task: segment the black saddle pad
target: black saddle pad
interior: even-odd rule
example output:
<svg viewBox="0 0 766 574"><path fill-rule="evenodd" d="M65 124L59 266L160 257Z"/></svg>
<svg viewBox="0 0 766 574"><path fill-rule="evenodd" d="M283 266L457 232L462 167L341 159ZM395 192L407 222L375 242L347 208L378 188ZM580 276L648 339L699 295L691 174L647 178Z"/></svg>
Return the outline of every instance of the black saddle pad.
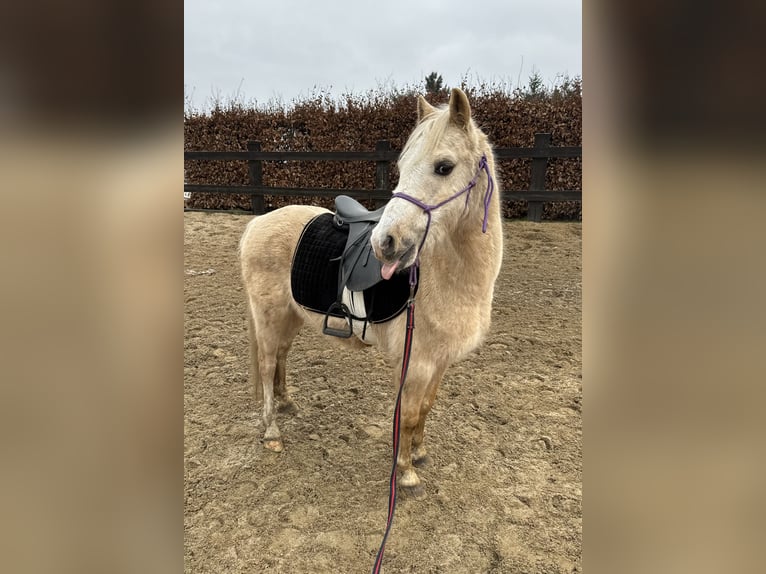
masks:
<svg viewBox="0 0 766 574"><path fill-rule="evenodd" d="M291 288L294 299L303 307L312 311L324 314L338 298L339 286L339 258L342 254L348 237L348 228L335 225L332 212L315 216L305 227L294 253L291 270ZM380 323L394 318L405 309L409 295L409 279L407 273L399 273L387 280L382 280L363 292L367 317L354 317L374 323ZM343 317L340 313L332 312L331 316Z"/></svg>

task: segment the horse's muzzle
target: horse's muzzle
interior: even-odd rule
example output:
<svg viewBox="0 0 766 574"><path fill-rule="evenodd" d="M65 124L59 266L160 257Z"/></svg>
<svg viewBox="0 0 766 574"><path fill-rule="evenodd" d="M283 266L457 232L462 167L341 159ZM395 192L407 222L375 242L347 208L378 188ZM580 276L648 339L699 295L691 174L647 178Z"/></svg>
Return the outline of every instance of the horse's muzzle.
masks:
<svg viewBox="0 0 766 574"><path fill-rule="evenodd" d="M388 263L392 263L408 259L414 256L415 246L413 243L399 241L391 235L385 235L376 242L374 235L371 239L372 246L375 257L384 264Z"/></svg>
<svg viewBox="0 0 766 574"><path fill-rule="evenodd" d="M394 273L404 270L414 264L417 254L417 250L415 245L411 244L402 251L395 248L390 245L396 243L392 241L386 241L387 245L380 255L373 247L374 254L382 264L381 271L382 278L386 280L390 279Z"/></svg>

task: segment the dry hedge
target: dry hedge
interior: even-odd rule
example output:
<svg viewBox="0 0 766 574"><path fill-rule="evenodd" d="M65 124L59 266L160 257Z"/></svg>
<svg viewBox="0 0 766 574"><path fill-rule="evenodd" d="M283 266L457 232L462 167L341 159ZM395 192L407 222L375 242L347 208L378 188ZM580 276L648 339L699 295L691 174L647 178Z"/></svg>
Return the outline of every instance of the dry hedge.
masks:
<svg viewBox="0 0 766 574"><path fill-rule="evenodd" d="M260 141L262 151L374 151L377 140L389 140L393 150L401 149L414 125L417 92L411 91L386 94L371 92L363 96L347 96L339 103L321 92L288 107L280 106L246 108L240 105L218 106L208 113L186 113L184 121L185 151L225 151L246 150L248 140ZM551 132L553 146L581 146L582 139L581 83L577 79L565 86L540 94L509 93L492 87L463 87L471 101L475 119L497 148L532 146L536 132ZM317 187L373 189L375 177L375 162L263 162L263 180L265 185L289 187ZM246 161L185 161L185 181L191 184L226 185L244 185L249 182ZM551 159L546 178L546 190L581 190L581 159ZM529 189L531 159L498 161L497 167L501 188L511 191ZM185 203L188 208L209 209L250 209L250 196L234 194L195 194ZM543 219L581 219L581 204L577 202L545 203ZM331 207L332 199L317 197L291 197L265 196L266 209L281 207L289 203L305 203ZM503 210L506 217L517 218L526 216L527 202L504 202ZM427 98L433 104L446 103L446 96L429 94ZM398 175L395 167L391 170L390 187L396 186Z"/></svg>

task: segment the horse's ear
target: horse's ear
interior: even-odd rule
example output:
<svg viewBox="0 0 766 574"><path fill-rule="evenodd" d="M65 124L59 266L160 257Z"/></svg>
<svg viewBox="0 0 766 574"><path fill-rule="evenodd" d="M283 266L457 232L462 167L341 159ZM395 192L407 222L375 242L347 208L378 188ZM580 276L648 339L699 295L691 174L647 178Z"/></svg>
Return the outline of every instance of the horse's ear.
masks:
<svg viewBox="0 0 766 574"><path fill-rule="evenodd" d="M418 124L427 117L437 111L437 109L427 102L423 96L419 94L417 104Z"/></svg>
<svg viewBox="0 0 766 574"><path fill-rule="evenodd" d="M458 88L452 88L449 105L450 120L459 127L464 129L468 127L471 116L471 111L468 99L464 92Z"/></svg>

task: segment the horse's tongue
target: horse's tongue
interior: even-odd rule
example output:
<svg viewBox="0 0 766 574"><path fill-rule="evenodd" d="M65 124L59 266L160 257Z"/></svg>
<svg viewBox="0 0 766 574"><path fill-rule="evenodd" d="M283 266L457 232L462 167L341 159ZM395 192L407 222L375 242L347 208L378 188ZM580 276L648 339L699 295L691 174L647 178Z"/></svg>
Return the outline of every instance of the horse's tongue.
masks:
<svg viewBox="0 0 766 574"><path fill-rule="evenodd" d="M382 265L381 272L382 277L386 280L390 279L396 270L399 261L395 261L397 262Z"/></svg>

